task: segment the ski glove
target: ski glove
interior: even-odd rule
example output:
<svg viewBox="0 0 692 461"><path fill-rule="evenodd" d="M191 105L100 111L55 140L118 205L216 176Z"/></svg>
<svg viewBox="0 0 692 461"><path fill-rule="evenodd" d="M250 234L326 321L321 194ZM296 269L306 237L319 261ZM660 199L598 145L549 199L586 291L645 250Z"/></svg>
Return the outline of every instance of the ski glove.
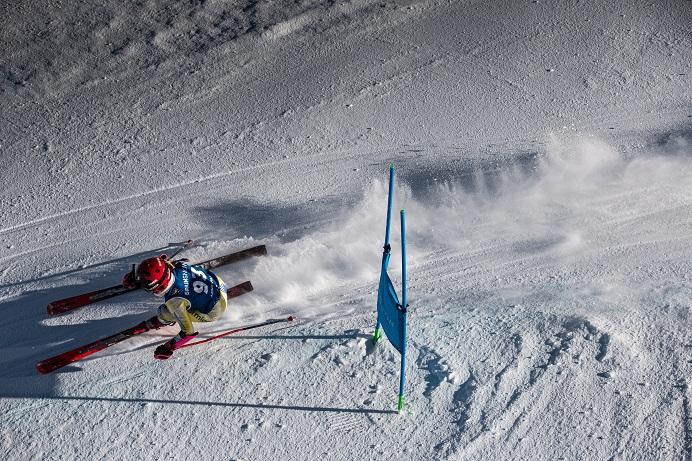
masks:
<svg viewBox="0 0 692 461"><path fill-rule="evenodd" d="M175 349L179 348L193 339L193 338L199 334L197 332L187 335L181 331L180 333L165 343L158 346L154 352L154 356L156 359L163 360L167 359L171 357Z"/></svg>

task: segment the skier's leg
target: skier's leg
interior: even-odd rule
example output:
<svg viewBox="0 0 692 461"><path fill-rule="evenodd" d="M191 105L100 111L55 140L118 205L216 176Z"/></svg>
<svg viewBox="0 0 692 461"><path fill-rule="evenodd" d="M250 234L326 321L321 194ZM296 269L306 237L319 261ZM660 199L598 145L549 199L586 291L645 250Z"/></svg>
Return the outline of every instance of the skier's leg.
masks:
<svg viewBox="0 0 692 461"><path fill-rule="evenodd" d="M219 299L210 312L206 314L207 322L215 321L226 311L228 302L226 292L222 292Z"/></svg>

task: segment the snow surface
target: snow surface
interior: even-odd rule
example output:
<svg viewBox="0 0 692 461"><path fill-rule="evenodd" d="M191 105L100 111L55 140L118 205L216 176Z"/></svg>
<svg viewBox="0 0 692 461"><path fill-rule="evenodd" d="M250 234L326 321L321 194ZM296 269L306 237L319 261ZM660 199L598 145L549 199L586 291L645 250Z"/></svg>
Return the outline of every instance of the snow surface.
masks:
<svg viewBox="0 0 692 461"><path fill-rule="evenodd" d="M688 1L475 1L111 1L64 2L16 0L0 4L0 180L0 307L4 321L0 342L0 441L5 459L207 459L284 460L350 459L569 460L692 460L692 259L692 4ZM200 326L201 336L283 315L297 315L299 323L229 336L210 345L179 351L167 362L153 360L153 347L178 330L171 328L128 341L52 375L37 376L35 362L132 325L154 313L158 301L140 292L49 319L44 308L49 301L117 283L129 265L189 238L200 243L184 255L199 260L262 242L270 255L217 271L230 284L251 279L256 291L234 301L220 322ZM409 357L406 410L394 413L399 371L399 354L387 343L371 345L386 202L386 174L390 160L398 166L397 208L407 208L409 232ZM400 257L394 225L392 275L398 287Z"/></svg>

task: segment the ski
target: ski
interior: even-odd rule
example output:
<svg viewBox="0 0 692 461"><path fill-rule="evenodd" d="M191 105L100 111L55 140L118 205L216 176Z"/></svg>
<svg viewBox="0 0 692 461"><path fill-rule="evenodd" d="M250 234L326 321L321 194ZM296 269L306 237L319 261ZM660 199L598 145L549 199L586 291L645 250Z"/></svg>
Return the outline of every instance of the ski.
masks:
<svg viewBox="0 0 692 461"><path fill-rule="evenodd" d="M261 327L279 323L289 323L294 321L296 317L290 316L285 318L271 319L260 323L247 326L241 327L226 331L208 338L187 343L179 347L182 348L189 347L206 343L229 335L248 330Z"/></svg>
<svg viewBox="0 0 692 461"><path fill-rule="evenodd" d="M227 298L230 299L237 297L250 292L254 289L250 281L247 281L227 289Z"/></svg>
<svg viewBox="0 0 692 461"><path fill-rule="evenodd" d="M49 303L47 307L47 311L49 315L57 315L94 303L130 292L138 290L138 288L126 288L121 285L117 285L111 287L94 291L71 297Z"/></svg>
<svg viewBox="0 0 692 461"><path fill-rule="evenodd" d="M265 245L257 245L259 246L252 247L222 256L194 264L202 266L206 269L212 269L217 267L242 261L254 257L267 255L267 250Z"/></svg>
<svg viewBox="0 0 692 461"><path fill-rule="evenodd" d="M126 288L121 285L116 285L107 288L101 289L51 302L47 307L47 311L49 315L59 315L84 306L127 293L138 290L140 288ZM196 264L204 267L210 269L244 260L256 256L267 255L266 245L257 246L201 262Z"/></svg>
<svg viewBox="0 0 692 461"><path fill-rule="evenodd" d="M139 289L137 288L126 288L121 285L117 285L107 288L101 289L67 298L49 303L47 307L47 311L49 315L57 315L90 304L117 296ZM179 247L176 251L173 256L174 257L182 251L191 247L195 242L191 239L174 245Z"/></svg>
<svg viewBox="0 0 692 461"><path fill-rule="evenodd" d="M46 374L65 366L83 359L102 350L140 334L149 331L144 321L139 324L110 336L98 340L50 358L41 361L36 365L37 371L41 374ZM240 296L253 290L252 284L249 280L226 290L229 299Z"/></svg>
<svg viewBox="0 0 692 461"><path fill-rule="evenodd" d="M50 358L40 361L36 366L37 371L41 374L47 374L65 366L83 359L102 350L135 336L149 331L144 321L137 325L110 336L98 340Z"/></svg>

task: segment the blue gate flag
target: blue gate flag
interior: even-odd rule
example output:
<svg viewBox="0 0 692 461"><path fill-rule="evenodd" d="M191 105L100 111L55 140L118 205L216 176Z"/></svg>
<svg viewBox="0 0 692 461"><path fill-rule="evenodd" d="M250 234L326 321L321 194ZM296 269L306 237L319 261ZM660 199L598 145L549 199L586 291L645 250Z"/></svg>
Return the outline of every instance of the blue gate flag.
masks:
<svg viewBox="0 0 692 461"><path fill-rule="evenodd" d="M397 350L403 354L405 345L405 336L403 327L406 320L405 313L402 309L395 289L384 267L380 277L377 305L378 318L388 339Z"/></svg>
<svg viewBox="0 0 692 461"><path fill-rule="evenodd" d="M407 277L406 262L406 226L405 211L401 210L402 277L402 300L401 304L387 271L391 254L390 238L394 176L394 167L391 163L390 169L388 203L384 250L382 258L381 270L377 301L377 321L373 338L375 344L381 339L383 330L391 344L401 353L401 367L398 403L397 407L400 412L404 405L404 392L406 361L407 309L407 303L406 281Z"/></svg>

